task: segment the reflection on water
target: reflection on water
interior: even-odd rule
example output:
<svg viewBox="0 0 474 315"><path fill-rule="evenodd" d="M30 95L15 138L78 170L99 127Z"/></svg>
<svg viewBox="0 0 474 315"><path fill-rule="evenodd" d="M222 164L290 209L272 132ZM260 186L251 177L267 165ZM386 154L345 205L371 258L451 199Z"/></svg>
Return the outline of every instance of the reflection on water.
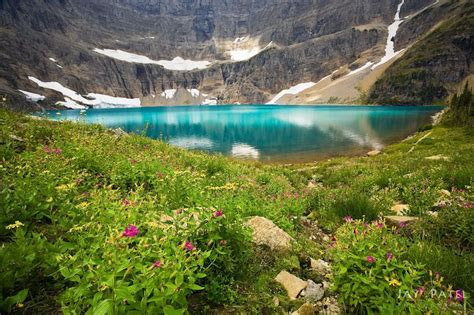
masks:
<svg viewBox="0 0 474 315"><path fill-rule="evenodd" d="M438 107L374 107L366 106L356 107L334 106L278 106L262 105L240 106L198 107L165 107L95 110L88 110L85 116L81 118L79 111L62 111L58 119L83 119L89 123L97 123L113 128L121 128L130 132L145 132L151 138L162 138L173 145L185 148L211 151L239 157L268 160L303 161L325 156L358 153L373 149L380 149L385 145L402 139L414 132L421 126L430 122L430 116L442 109ZM52 119L57 119L56 111L49 113Z"/></svg>

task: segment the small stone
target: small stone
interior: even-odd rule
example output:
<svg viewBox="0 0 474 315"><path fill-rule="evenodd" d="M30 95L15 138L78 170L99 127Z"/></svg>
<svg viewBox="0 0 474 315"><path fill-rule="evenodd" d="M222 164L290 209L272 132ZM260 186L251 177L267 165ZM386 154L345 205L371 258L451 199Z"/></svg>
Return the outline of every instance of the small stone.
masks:
<svg viewBox="0 0 474 315"><path fill-rule="evenodd" d="M408 224L417 220L419 219L417 217L403 216L384 216L384 217L386 221L389 225L399 226L402 223Z"/></svg>
<svg viewBox="0 0 474 315"><path fill-rule="evenodd" d="M113 134L119 137L122 136L129 136L129 134L122 129L120 128L115 128L117 129L112 129Z"/></svg>
<svg viewBox="0 0 474 315"><path fill-rule="evenodd" d="M312 269L318 273L318 274L323 275L329 274L331 272L331 268L329 264L325 261L321 259L315 260L311 258L310 260L310 264L311 268Z"/></svg>
<svg viewBox="0 0 474 315"><path fill-rule="evenodd" d="M292 245L293 238L273 223L272 221L262 217L253 217L245 223L253 230L252 238L254 243L258 245L265 245L269 246L273 250L287 250L291 249Z"/></svg>
<svg viewBox="0 0 474 315"><path fill-rule="evenodd" d="M451 196L451 192L447 191L449 190L442 189L441 191L440 189L440 193L444 195L449 197Z"/></svg>
<svg viewBox="0 0 474 315"><path fill-rule="evenodd" d="M409 211L410 207L409 205L405 204L399 204L399 203L392 206L391 211L395 213L399 216L406 214Z"/></svg>
<svg viewBox="0 0 474 315"><path fill-rule="evenodd" d="M320 312L320 314L329 315L336 315L341 314L341 312L336 299L332 297L328 297L324 299L322 303L322 308Z"/></svg>
<svg viewBox="0 0 474 315"><path fill-rule="evenodd" d="M279 301L278 297L274 297L273 299L273 303L275 306L279 306L280 304L280 299Z"/></svg>
<svg viewBox="0 0 474 315"><path fill-rule="evenodd" d="M307 280L307 287L305 291L305 296L306 300L313 303L321 300L324 296L325 292L324 285L322 284L317 284L311 280Z"/></svg>
<svg viewBox="0 0 474 315"><path fill-rule="evenodd" d="M377 156L381 154L381 151L377 150L372 150L374 151L371 151L367 153L367 156L372 157Z"/></svg>
<svg viewBox="0 0 474 315"><path fill-rule="evenodd" d="M297 298L300 294L307 286L307 282L291 274L286 271L282 271L277 275L278 276L274 279L283 286L287 292L291 300L293 300Z"/></svg>
<svg viewBox="0 0 474 315"><path fill-rule="evenodd" d="M317 312L315 312L315 308L313 305L309 303L305 303L296 311L291 314L292 315L313 315Z"/></svg>
<svg viewBox="0 0 474 315"><path fill-rule="evenodd" d="M449 161L452 159L448 157L443 155L436 155L434 156L427 157L424 159L428 160L433 161Z"/></svg>
<svg viewBox="0 0 474 315"><path fill-rule="evenodd" d="M315 183L312 181L310 181L307 186L307 188L312 189L316 188L317 187Z"/></svg>
<svg viewBox="0 0 474 315"><path fill-rule="evenodd" d="M11 137L9 138L15 141L22 142L26 141L22 138L12 134L13 135L8 136Z"/></svg>

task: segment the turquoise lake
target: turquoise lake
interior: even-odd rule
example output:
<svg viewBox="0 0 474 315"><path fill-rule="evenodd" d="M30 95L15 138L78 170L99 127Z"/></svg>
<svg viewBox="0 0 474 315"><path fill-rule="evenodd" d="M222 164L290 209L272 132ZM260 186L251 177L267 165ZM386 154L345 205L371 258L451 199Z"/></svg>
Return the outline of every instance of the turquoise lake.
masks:
<svg viewBox="0 0 474 315"><path fill-rule="evenodd" d="M401 140L415 132L422 126L431 122L431 117L443 108L438 106L406 106L402 107L388 106L317 106L230 105L226 106L191 106L151 107L116 109L91 109L81 114L79 110L48 111L48 116L53 119L81 120L90 123L96 123L111 128L121 128L127 132L143 133L152 138L161 139L182 148L215 152L239 158L258 159L264 161L287 162L306 162L333 156L362 154L374 149L380 149L387 145Z"/></svg>

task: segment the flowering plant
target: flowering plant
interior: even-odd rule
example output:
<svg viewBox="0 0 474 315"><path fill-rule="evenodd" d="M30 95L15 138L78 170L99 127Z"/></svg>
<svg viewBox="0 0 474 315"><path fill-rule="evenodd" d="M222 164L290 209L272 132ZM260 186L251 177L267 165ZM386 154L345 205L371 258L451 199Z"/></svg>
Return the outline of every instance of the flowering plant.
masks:
<svg viewBox="0 0 474 315"><path fill-rule="evenodd" d="M334 289L341 293L341 299L348 304L348 312L387 313L409 313L416 310L432 311L437 312L451 308L459 307L459 303L451 302L464 300L464 292L453 290L442 283L442 279L438 276L434 278L422 265L412 263L403 259L408 243L407 239L395 233L397 228L390 229L382 222L376 221L369 224L359 221L346 220L346 223L337 230L335 241L330 248L330 254L334 261ZM422 294L426 292L442 292L448 292L444 294Z"/></svg>

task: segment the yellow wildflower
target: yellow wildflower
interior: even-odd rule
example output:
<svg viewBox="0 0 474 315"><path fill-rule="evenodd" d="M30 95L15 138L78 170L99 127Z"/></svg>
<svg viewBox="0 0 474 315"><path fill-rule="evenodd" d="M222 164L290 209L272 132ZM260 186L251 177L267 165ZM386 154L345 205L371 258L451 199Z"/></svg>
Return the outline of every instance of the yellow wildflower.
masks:
<svg viewBox="0 0 474 315"><path fill-rule="evenodd" d="M389 281L389 285L392 286L401 286L401 283L396 279L392 279Z"/></svg>
<svg viewBox="0 0 474 315"><path fill-rule="evenodd" d="M11 225L6 226L6 229L11 230L9 229L14 229L18 228L22 226L24 226L24 224L23 223L19 221L15 221L15 223L13 224L9 224Z"/></svg>

